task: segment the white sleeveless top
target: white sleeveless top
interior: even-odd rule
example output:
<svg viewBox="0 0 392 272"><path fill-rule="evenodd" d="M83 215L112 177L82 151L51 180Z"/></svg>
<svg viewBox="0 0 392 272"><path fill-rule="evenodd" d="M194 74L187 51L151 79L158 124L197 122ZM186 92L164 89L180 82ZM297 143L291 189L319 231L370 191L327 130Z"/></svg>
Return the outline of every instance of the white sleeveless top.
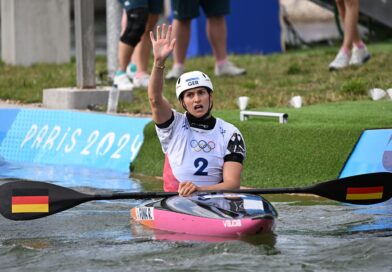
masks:
<svg viewBox="0 0 392 272"><path fill-rule="evenodd" d="M226 122L219 118L216 118L216 123L214 128L210 130L197 129L190 126L185 114L180 113L173 110L174 116L173 122L166 128L155 127L165 156L165 164L163 172L164 186L164 191L177 191L179 183L185 181L191 181L197 186L213 185L222 182L223 178L223 171L224 157L231 153L240 153L245 157L246 152L244 143L241 134L237 128L231 124ZM242 143L241 145L234 145L228 146L230 140Z"/></svg>

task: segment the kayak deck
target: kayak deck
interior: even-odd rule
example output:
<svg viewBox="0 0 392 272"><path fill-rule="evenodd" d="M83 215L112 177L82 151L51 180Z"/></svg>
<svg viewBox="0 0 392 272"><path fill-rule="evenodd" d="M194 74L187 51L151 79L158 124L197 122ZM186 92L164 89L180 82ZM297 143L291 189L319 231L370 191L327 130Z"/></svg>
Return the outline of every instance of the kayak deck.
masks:
<svg viewBox="0 0 392 272"><path fill-rule="evenodd" d="M216 193L212 194L200 193L196 193L189 197L184 197L176 196L165 199L156 200L131 209L131 215L132 219L141 224L150 228L179 233L183 233L197 235L220 236L232 236L251 235L268 232L273 230L277 213L274 207L266 200L260 196L248 194L224 194Z"/></svg>

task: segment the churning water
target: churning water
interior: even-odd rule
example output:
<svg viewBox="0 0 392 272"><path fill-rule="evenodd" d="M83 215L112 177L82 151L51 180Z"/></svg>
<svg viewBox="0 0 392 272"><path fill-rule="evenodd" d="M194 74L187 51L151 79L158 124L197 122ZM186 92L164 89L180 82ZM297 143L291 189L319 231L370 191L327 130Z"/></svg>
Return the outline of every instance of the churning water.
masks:
<svg viewBox="0 0 392 272"><path fill-rule="evenodd" d="M152 231L130 221L129 209L141 201L103 201L89 202L60 213L48 217L30 221L11 221L0 217L0 271L370 271L391 271L392 218L391 203L369 206L361 206L345 205L315 197L291 196L268 197L278 210L279 214L274 233L240 240L234 240L189 236ZM110 189L97 185L96 176L91 178L89 187L85 178L83 185L77 187L70 179L54 183L88 193L102 193ZM141 190L144 181L139 181L123 176L114 177L110 175L111 179L117 186L113 191L120 192ZM158 180L156 190L162 185ZM5 169L0 167L3 178ZM2 179L0 185L7 180ZM15 171L17 167L10 168Z"/></svg>

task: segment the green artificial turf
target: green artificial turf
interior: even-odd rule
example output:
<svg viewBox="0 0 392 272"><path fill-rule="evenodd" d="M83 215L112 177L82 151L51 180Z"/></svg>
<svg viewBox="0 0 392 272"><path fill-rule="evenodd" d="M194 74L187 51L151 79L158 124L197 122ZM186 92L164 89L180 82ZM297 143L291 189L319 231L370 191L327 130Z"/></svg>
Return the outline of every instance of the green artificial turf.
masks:
<svg viewBox="0 0 392 272"><path fill-rule="evenodd" d="M256 187L282 187L301 186L338 177L339 173L363 130L367 128L392 128L392 101L369 101L339 102L308 106L299 109L287 108L261 108L252 110L282 112L289 113L288 124L279 124L277 118L251 117L246 121L239 121L239 110L215 112L215 116L220 117L234 124L240 129L244 136L247 148L247 155L242 180L242 185ZM164 159L156 134L154 126L151 122L145 129L145 141L136 160L132 165L134 173L156 176L161 176Z"/></svg>

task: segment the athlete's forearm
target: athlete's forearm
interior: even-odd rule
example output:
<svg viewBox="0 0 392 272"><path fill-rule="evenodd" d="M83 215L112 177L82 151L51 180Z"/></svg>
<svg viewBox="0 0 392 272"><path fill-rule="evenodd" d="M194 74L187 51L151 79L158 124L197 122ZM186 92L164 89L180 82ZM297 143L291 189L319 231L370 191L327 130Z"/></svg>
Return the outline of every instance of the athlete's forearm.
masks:
<svg viewBox="0 0 392 272"><path fill-rule="evenodd" d="M159 60L154 60L154 64L151 73L151 75L148 87L148 94L150 102L151 107L158 107L164 98L163 95L164 79L164 75L165 61Z"/></svg>
<svg viewBox="0 0 392 272"><path fill-rule="evenodd" d="M154 61L154 65L152 70L148 88L148 93L152 114L153 119L156 124L160 124L165 122L170 119L172 114L171 107L168 101L164 98L163 94L164 82L164 62Z"/></svg>

